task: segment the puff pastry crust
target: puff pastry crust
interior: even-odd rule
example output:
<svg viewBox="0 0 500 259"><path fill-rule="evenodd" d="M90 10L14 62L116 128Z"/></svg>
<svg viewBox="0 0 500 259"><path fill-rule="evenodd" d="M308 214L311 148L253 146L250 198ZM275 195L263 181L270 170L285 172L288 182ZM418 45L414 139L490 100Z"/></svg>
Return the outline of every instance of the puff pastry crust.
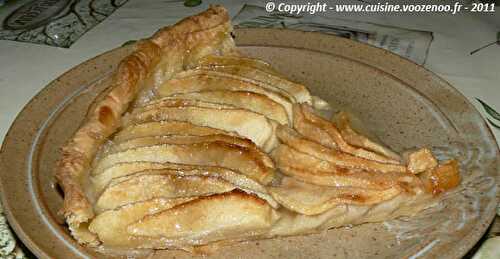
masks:
<svg viewBox="0 0 500 259"><path fill-rule="evenodd" d="M196 16L186 18L175 25L161 29L150 38L142 40L136 44L135 51L119 63L110 86L96 101L89 110L84 122L71 139L62 149L62 153L56 173L56 177L65 194L62 212L68 224L72 234L79 242L95 245L100 244L96 236L88 231L88 223L95 215L91 204L83 189L93 159L98 149L110 135L114 133L121 124L122 115L130 106L135 101L147 98L148 94L139 97L139 92L148 93L148 87L152 89L167 80L175 73L195 62L199 58L211 53L235 51L234 44L230 34L232 30L227 11L219 6L212 6L206 11Z"/></svg>
<svg viewBox="0 0 500 259"><path fill-rule="evenodd" d="M313 97L305 86L288 80L265 62L239 55L231 36L232 28L227 11L221 6L211 6L208 10L160 30L150 38L139 41L132 53L121 61L115 71L111 84L90 107L83 123L64 147L55 175L65 194L62 211L72 235L79 243L94 247L100 246L123 249L183 249L189 251L201 246L272 237L314 233L343 225L382 221L404 215L410 216L431 205L437 195L458 185L460 181L457 162L453 160L440 164L428 149L418 150L405 157L359 133L351 127L348 114L339 113L333 122L318 115L312 106L326 103L317 97Z"/></svg>

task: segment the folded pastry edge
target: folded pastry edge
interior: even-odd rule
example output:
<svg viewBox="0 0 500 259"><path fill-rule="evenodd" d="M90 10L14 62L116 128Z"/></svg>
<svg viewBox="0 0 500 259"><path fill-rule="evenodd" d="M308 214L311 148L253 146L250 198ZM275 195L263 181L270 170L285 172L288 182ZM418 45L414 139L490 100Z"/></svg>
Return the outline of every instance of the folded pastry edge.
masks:
<svg viewBox="0 0 500 259"><path fill-rule="evenodd" d="M179 62L186 63L186 59L198 57L188 56L191 49L197 47L197 38L204 37L211 42L213 49L222 42L209 38L219 36L208 33L199 35L199 33L221 25L227 25L222 29L226 30L225 37L229 37L232 28L229 24L229 16L226 10L220 6L211 6L208 10L197 15L185 18L174 25L161 29L148 39L141 40L136 43L134 51L120 62L116 69L109 87L102 92L90 106L84 120L79 128L65 145L61 149L61 155L55 169L55 177L64 192L63 206L60 212L65 218L72 235L79 243L97 247L100 243L98 237L88 229L89 221L96 216L92 205L84 190L84 186L93 159L97 151L104 141L116 131L120 125L122 116L127 110L147 82L153 75L163 55L169 54L168 49L182 51ZM191 33L196 35L191 37Z"/></svg>

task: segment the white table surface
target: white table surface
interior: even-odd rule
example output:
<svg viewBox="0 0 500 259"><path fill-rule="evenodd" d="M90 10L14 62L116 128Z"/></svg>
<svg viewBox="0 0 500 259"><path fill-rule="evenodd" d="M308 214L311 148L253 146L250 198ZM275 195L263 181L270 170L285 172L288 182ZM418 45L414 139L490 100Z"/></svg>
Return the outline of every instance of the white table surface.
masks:
<svg viewBox="0 0 500 259"><path fill-rule="evenodd" d="M126 4L101 23L85 34L68 49L9 41L0 41L0 141L3 139L10 125L25 104L45 86L62 73L88 59L119 46L126 41L146 37L162 26L173 23L179 19L206 9L209 3L223 4L233 16L237 13L245 2L262 5L269 1L210 1L204 0L202 5L192 8L184 7L181 1L130 0ZM329 12L325 16L346 17L354 19L413 29L432 31L434 37L425 67L437 74L449 82L469 99L485 117L483 109L475 98L480 98L500 112L500 46L492 46L474 55L468 53L486 43L496 40L496 35L500 30L500 9L494 14L461 13L457 15L431 14L392 15L380 14L340 14ZM494 135L499 139L500 131L493 128ZM338 3L347 1L334 1ZM357 3L361 1L350 1Z"/></svg>

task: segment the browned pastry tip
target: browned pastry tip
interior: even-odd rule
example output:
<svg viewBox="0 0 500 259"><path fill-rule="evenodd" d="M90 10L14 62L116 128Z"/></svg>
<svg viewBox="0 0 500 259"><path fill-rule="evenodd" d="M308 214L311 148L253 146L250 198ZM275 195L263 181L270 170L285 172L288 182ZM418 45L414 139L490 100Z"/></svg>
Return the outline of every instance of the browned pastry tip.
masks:
<svg viewBox="0 0 500 259"><path fill-rule="evenodd" d="M210 5L207 10L194 16L187 17L176 23L175 25L166 27L159 30L151 37L152 41L162 48L170 46L175 45L177 40L176 36L180 34L186 35L195 32L203 30L207 30L228 22L230 19L229 15L226 9L219 5Z"/></svg>
<svg viewBox="0 0 500 259"><path fill-rule="evenodd" d="M436 195L457 187L460 183L461 178L460 176L458 160L454 160L449 160L419 175L423 182L428 192L430 192Z"/></svg>

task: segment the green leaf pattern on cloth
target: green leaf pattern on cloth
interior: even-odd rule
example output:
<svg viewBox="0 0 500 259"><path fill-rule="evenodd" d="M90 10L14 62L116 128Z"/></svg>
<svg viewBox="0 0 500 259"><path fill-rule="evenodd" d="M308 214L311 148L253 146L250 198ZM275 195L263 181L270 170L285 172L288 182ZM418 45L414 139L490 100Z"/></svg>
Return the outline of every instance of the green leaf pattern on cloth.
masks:
<svg viewBox="0 0 500 259"><path fill-rule="evenodd" d="M473 257L473 259L487 259L500 258L500 236L491 237L484 242L478 251ZM485 111L489 117L486 117L486 119L493 128L500 130L500 113L498 112L492 107L485 102L478 98L476 98L477 100L482 106ZM500 205L497 208L497 222L500 216ZM498 35L500 41L500 31Z"/></svg>
<svg viewBox="0 0 500 259"><path fill-rule="evenodd" d="M500 130L500 124L499 126L500 120L500 113L498 112L493 108L485 102L478 98L476 98L479 103L481 104L485 111L491 118L491 119L487 117L487 120L491 125L493 127Z"/></svg>
<svg viewBox="0 0 500 259"><path fill-rule="evenodd" d="M194 7L200 5L202 2L202 0L186 0L185 2L184 0L184 5L187 7Z"/></svg>

